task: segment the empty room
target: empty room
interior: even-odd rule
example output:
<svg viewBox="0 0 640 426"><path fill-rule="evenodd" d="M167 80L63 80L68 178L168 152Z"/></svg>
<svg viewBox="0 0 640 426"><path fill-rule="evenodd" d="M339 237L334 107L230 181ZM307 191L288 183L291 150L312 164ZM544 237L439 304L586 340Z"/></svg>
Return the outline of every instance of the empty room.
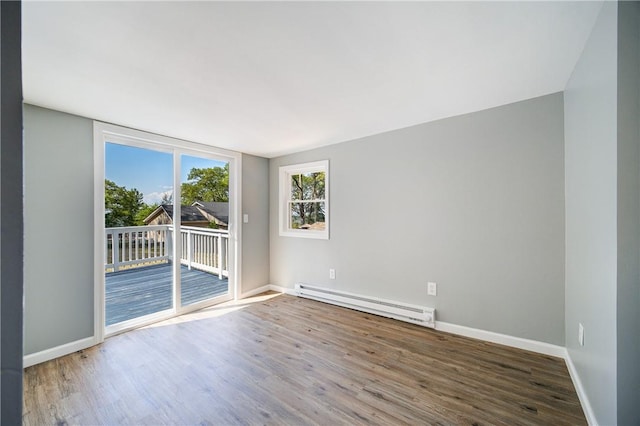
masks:
<svg viewBox="0 0 640 426"><path fill-rule="evenodd" d="M640 80L640 3L608 1L475 2L49 2L2 2L2 137L0 162L2 424L154 425L319 424L640 425Z"/></svg>

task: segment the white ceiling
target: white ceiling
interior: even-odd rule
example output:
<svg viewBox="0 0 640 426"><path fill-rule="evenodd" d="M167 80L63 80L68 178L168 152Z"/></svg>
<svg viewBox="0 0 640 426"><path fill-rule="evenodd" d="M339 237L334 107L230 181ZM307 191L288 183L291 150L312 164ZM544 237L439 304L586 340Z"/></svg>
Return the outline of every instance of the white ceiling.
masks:
<svg viewBox="0 0 640 426"><path fill-rule="evenodd" d="M599 2L407 2L224 2L112 2L23 2L23 78L25 102L139 129L267 157L339 142L552 93L563 91L603 3Z"/></svg>

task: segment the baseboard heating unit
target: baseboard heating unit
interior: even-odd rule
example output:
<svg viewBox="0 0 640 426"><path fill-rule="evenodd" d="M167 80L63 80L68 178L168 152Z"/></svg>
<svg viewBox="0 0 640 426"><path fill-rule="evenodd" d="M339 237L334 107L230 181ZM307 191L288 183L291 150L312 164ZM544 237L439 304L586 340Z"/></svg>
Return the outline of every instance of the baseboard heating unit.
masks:
<svg viewBox="0 0 640 426"><path fill-rule="evenodd" d="M435 328L435 308L413 305L371 297L344 292L337 290L313 286L301 283L295 284L295 291L297 296L316 300L352 309L416 324L432 328Z"/></svg>

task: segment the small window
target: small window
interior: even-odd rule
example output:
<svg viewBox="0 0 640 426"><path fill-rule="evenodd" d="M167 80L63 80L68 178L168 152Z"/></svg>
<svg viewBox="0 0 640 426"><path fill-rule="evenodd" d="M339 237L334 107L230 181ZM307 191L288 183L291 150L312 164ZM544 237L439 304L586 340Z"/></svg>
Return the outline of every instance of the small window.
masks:
<svg viewBox="0 0 640 426"><path fill-rule="evenodd" d="M328 160L280 167L280 235L296 237L325 239L329 239L329 195L328 172Z"/></svg>

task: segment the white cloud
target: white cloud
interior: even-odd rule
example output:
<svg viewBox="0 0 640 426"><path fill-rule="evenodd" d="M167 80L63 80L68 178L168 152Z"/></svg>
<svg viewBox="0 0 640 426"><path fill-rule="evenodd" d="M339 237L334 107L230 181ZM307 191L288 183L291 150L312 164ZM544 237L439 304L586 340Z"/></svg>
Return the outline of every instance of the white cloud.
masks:
<svg viewBox="0 0 640 426"><path fill-rule="evenodd" d="M154 192L146 194L144 194L143 199L143 201L147 204L151 205L152 204L159 204L165 196L171 196L173 191L171 190L167 190L169 191L158 192Z"/></svg>

